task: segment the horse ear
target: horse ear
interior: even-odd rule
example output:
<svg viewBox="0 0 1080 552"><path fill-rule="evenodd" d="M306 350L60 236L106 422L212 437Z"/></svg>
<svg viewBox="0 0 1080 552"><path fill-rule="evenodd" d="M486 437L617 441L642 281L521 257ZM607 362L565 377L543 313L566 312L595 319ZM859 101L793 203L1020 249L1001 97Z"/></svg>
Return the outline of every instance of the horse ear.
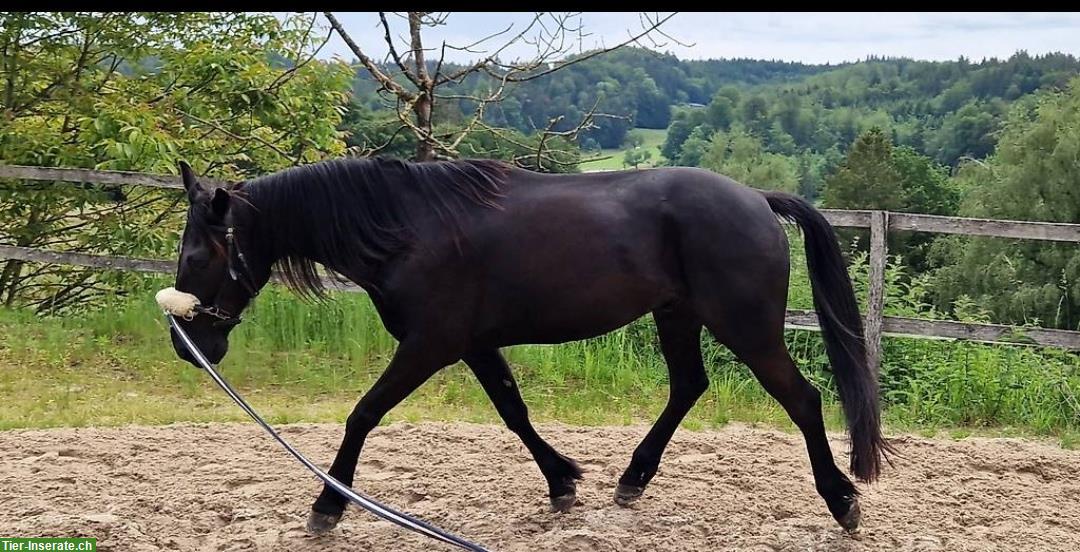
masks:
<svg viewBox="0 0 1080 552"><path fill-rule="evenodd" d="M211 200L211 212L217 217L224 218L228 211L231 197L228 191L220 187L214 190Z"/></svg>
<svg viewBox="0 0 1080 552"><path fill-rule="evenodd" d="M182 160L177 163L178 164L182 178L183 185L189 196L189 197L193 197L194 193L199 189L197 178L189 164Z"/></svg>

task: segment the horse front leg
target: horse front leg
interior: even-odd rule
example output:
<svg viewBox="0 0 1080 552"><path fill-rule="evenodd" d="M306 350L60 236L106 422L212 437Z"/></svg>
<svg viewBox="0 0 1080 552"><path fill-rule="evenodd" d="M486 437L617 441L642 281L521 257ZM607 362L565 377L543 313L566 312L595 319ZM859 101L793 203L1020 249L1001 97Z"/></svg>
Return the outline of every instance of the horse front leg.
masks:
<svg viewBox="0 0 1080 552"><path fill-rule="evenodd" d="M657 472L664 451L678 426L700 396L708 387L708 380L703 363L700 346L702 324L694 313L684 304L668 310L658 310L653 313L663 354L669 370L670 391L667 405L652 428L634 451L631 461L621 477L615 492L614 501L621 506L627 506L642 496L645 488Z"/></svg>
<svg viewBox="0 0 1080 552"><path fill-rule="evenodd" d="M548 483L550 500L554 511L567 511L576 503L576 480L582 477L581 470L574 461L560 454L538 435L528 418L527 408L520 395L516 383L508 365L497 349L466 353L462 359L474 373L508 428L518 436L531 453Z"/></svg>
<svg viewBox="0 0 1080 552"><path fill-rule="evenodd" d="M352 486L356 467L365 439L387 413L443 367L455 361L428 342L410 338L400 344L387 368L373 386L360 400L348 418L344 437L328 473L346 485ZM322 534L334 528L340 520L347 504L347 499L329 486L325 486L314 504L307 523L307 530L314 534Z"/></svg>

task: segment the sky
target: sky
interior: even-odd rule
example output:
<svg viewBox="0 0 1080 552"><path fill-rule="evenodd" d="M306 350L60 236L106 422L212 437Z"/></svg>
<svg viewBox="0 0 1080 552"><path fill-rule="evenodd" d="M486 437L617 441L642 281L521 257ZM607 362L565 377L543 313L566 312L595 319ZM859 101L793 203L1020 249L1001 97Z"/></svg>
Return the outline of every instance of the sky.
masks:
<svg viewBox="0 0 1080 552"><path fill-rule="evenodd" d="M1057 51L1080 55L1080 13L850 13L758 13L684 12L675 14L661 29L678 41L656 36L657 42L667 42L656 49L669 51L682 59L750 58L819 63L837 63L862 60L871 55L945 61L963 56L975 61L990 57L1005 58L1022 49L1033 55ZM520 32L534 16L531 12L453 12L448 15L445 25L425 31L425 47L437 47L445 40L448 44L462 46L513 25L512 33ZM585 12L580 15L580 24L587 34L573 50L614 45L629 38L628 31L641 32L639 12ZM334 12L346 30L366 53L380 61L388 53L376 13ZM348 60L354 57L344 42L335 34L319 57L339 55ZM507 50L502 59L527 58L536 48L523 44ZM388 15L395 37L407 37L407 22L400 16ZM481 54L450 50L446 57L448 61L463 62L478 58ZM495 38L489 45L502 44Z"/></svg>

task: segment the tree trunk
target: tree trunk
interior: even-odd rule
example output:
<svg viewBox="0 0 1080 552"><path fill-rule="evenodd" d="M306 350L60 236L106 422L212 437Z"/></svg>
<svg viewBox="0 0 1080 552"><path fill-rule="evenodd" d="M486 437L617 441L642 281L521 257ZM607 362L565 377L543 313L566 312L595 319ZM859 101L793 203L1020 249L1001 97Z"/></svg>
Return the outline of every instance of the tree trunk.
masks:
<svg viewBox="0 0 1080 552"><path fill-rule="evenodd" d="M418 136L415 157L415 161L421 162L430 161L435 159L435 149L431 137L433 133L432 120L432 96L425 91L421 91L420 95L413 108L416 118L416 125L426 134L423 136Z"/></svg>
<svg viewBox="0 0 1080 552"><path fill-rule="evenodd" d="M418 128L423 132L423 136L418 136L416 155L416 161L421 162L435 160L435 141L433 137L432 117L434 98L434 83L427 71L424 48L421 34L424 12L408 12L411 39L410 44L411 48L410 54L415 65L415 81L418 87L417 98L413 108L416 115Z"/></svg>
<svg viewBox="0 0 1080 552"><path fill-rule="evenodd" d="M3 279L3 285L0 289L0 298L6 293L6 299L4 299L4 306L10 308L13 306L19 284L21 281L21 274L24 262L17 260L9 260L4 270Z"/></svg>

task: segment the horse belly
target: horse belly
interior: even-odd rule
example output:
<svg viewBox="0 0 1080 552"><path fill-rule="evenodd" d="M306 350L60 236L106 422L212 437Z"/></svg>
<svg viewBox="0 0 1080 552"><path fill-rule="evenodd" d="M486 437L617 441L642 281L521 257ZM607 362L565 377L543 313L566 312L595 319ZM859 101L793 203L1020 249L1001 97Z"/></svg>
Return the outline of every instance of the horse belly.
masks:
<svg viewBox="0 0 1080 552"><path fill-rule="evenodd" d="M633 248L633 253L613 251L609 243L595 248L566 246L543 262L543 250L529 262L492 276L484 302L482 332L492 337L500 346L521 343L560 343L602 335L627 324L656 308L677 299L680 287L665 266L664 260L646 243L639 243Z"/></svg>
<svg viewBox="0 0 1080 552"><path fill-rule="evenodd" d="M601 335L629 323L656 308L677 299L682 288L672 234L665 227L659 201L651 187L637 188L567 187L552 191L538 188L507 203L504 211L491 213L483 232L477 235L478 253L475 260L481 285L478 333L502 345L521 343L558 343Z"/></svg>

